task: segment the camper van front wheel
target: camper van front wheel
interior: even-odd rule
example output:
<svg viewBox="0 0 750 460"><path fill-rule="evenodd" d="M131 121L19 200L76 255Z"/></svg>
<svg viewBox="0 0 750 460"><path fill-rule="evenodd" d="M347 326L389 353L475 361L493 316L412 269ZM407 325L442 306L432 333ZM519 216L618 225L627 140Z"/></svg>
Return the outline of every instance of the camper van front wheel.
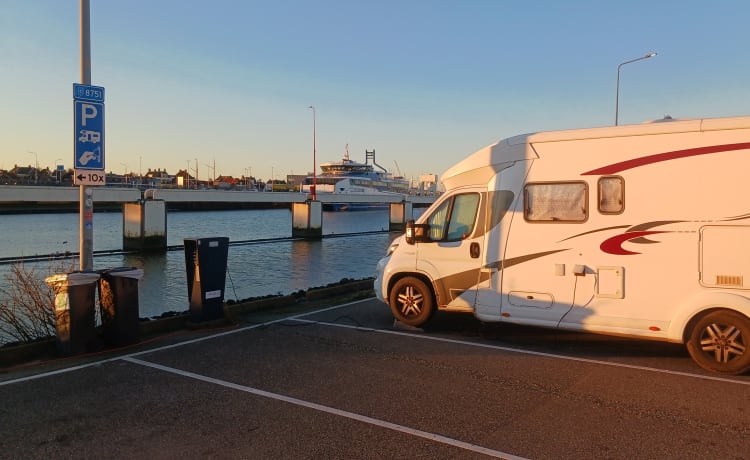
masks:
<svg viewBox="0 0 750 460"><path fill-rule="evenodd" d="M434 312L434 304L431 291L423 281L414 277L405 277L395 283L391 292L389 304L392 312L398 321L411 326L419 326L427 322L431 317Z"/></svg>
<svg viewBox="0 0 750 460"><path fill-rule="evenodd" d="M750 319L738 312L726 310L717 310L704 315L695 324L691 332L687 345L688 351L695 362L701 367L710 371L731 374L742 374L750 370Z"/></svg>

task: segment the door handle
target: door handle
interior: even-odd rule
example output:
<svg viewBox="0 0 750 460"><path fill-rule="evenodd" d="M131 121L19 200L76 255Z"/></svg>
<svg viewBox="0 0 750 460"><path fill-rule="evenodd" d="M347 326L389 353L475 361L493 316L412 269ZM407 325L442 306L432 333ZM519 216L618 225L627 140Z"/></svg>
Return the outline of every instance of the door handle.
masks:
<svg viewBox="0 0 750 460"><path fill-rule="evenodd" d="M473 241L470 245L470 257L473 258L479 258L480 254L480 248L479 243Z"/></svg>

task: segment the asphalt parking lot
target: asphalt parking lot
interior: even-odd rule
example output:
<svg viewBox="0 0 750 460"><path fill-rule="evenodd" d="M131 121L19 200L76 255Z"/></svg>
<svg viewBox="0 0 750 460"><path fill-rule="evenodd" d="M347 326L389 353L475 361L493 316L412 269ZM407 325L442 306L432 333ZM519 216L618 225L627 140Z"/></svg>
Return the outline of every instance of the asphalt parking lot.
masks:
<svg viewBox="0 0 750 460"><path fill-rule="evenodd" d="M579 458L750 458L750 376L724 376L705 373L693 364L682 346L480 323L469 315L440 314L422 331L397 328L386 306L371 298L365 300L308 311L257 312L243 317L238 327L173 334L129 349L14 368L0 374L0 458Z"/></svg>

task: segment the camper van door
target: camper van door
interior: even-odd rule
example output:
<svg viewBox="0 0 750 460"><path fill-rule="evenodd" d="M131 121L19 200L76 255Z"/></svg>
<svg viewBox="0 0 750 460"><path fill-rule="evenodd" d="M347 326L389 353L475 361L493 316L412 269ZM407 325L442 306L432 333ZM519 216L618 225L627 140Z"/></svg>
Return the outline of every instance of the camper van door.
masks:
<svg viewBox="0 0 750 460"><path fill-rule="evenodd" d="M482 201L487 196L479 190L465 190L446 196L423 222L429 225L428 242L417 242L417 267L418 271L428 274L433 281L438 307L453 309L473 309L476 293L476 286L479 280L484 238L478 223Z"/></svg>

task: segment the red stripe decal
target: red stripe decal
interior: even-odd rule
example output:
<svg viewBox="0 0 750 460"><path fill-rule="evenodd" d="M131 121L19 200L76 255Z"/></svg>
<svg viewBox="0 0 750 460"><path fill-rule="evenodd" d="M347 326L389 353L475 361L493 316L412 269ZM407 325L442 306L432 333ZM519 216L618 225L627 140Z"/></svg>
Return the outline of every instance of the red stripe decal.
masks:
<svg viewBox="0 0 750 460"><path fill-rule="evenodd" d="M668 233L663 231L634 231L614 236L601 243L600 248L603 252L615 255L629 255L640 254L640 253L627 250L622 248L622 244L632 239L639 238L644 236L662 233Z"/></svg>
<svg viewBox="0 0 750 460"><path fill-rule="evenodd" d="M750 143L738 143L736 144L731 144L701 147L662 153L646 156L608 165L597 169L582 173L582 175L602 175L615 174L625 170L660 162L701 155L746 149L750 149Z"/></svg>

